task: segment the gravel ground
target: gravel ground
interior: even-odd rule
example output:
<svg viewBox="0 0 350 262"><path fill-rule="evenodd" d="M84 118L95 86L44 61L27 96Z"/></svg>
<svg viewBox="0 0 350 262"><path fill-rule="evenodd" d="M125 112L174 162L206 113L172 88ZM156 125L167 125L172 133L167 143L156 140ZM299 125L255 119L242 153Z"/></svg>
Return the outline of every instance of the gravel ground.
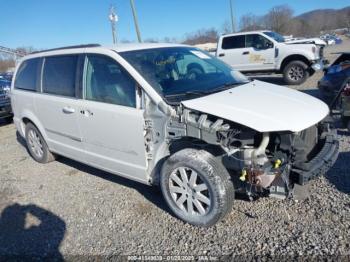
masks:
<svg viewBox="0 0 350 262"><path fill-rule="evenodd" d="M14 124L0 124L0 255L13 254L53 254L67 258L74 255L79 255L83 257L101 255L206 255L217 256L228 255L243 259L253 256L265 255L273 259L280 255L285 258L314 256L321 255L346 260L345 255L350 256L350 183L349 169L350 151L350 134L344 129L339 129L338 134L341 144L341 152L335 165L326 175L310 182L310 196L304 201L279 200L270 198L263 198L250 202L242 198L235 200L233 211L222 221L209 229L197 228L186 224L172 216L165 204L160 193L147 186L115 176L64 158L46 165L38 164L31 159L25 149L23 140L16 136ZM298 89L314 89L321 74L316 74ZM349 41L339 46L327 48L326 53L330 60L335 59L329 53L350 48ZM265 77L266 81L277 83L281 81L279 77Z"/></svg>

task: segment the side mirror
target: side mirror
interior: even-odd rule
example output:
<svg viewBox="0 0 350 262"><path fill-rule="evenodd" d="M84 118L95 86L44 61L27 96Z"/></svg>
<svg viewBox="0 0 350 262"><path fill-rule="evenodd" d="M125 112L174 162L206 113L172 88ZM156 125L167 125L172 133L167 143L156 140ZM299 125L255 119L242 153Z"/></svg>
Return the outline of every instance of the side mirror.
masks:
<svg viewBox="0 0 350 262"><path fill-rule="evenodd" d="M267 42L265 46L267 50L268 49L275 47L274 46L272 42Z"/></svg>

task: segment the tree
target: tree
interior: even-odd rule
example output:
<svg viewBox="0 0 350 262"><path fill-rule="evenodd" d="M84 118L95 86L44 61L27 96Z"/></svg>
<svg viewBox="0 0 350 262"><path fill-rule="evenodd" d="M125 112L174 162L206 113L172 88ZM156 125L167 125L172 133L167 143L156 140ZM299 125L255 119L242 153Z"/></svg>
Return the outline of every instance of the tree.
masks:
<svg viewBox="0 0 350 262"><path fill-rule="evenodd" d="M0 72L5 72L9 70L11 68L15 67L15 60L12 58L7 58L3 59L4 58L0 59Z"/></svg>
<svg viewBox="0 0 350 262"><path fill-rule="evenodd" d="M279 32L279 33L283 34L287 33L288 29L289 23L293 17L293 15L294 11L287 5L282 5L274 7L266 14L264 18L267 28L273 31Z"/></svg>
<svg viewBox="0 0 350 262"><path fill-rule="evenodd" d="M190 34L187 34L184 41L182 42L185 44L194 45L198 44L211 43L215 43L217 40L218 36L218 32L215 28L211 28L209 29L202 29Z"/></svg>
<svg viewBox="0 0 350 262"><path fill-rule="evenodd" d="M158 39L152 38L148 38L143 41L146 43L158 43L159 42Z"/></svg>
<svg viewBox="0 0 350 262"><path fill-rule="evenodd" d="M255 15L251 13L247 13L249 14L243 15L240 19L240 27L241 31L246 31L261 30L266 29L266 28L263 23L263 18Z"/></svg>
<svg viewBox="0 0 350 262"><path fill-rule="evenodd" d="M222 24L220 32L223 34L227 34L232 33L232 27L229 21L228 20L224 20L226 21Z"/></svg>

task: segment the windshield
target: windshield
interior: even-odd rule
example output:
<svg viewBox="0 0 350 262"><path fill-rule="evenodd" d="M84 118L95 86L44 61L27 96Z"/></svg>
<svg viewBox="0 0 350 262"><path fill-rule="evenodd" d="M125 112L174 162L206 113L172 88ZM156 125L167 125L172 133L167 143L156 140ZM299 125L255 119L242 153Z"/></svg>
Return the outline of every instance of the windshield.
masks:
<svg viewBox="0 0 350 262"><path fill-rule="evenodd" d="M122 52L118 53L131 64L148 82L156 91L170 103L179 103L180 101L220 91L226 88L245 83L250 81L246 77L237 71L235 71L229 66L207 53L195 48L187 47L171 47L167 48L162 48L148 49Z"/></svg>
<svg viewBox="0 0 350 262"><path fill-rule="evenodd" d="M266 35L272 38L278 42L285 42L285 40L283 36L275 32L269 31L265 32L262 32Z"/></svg>

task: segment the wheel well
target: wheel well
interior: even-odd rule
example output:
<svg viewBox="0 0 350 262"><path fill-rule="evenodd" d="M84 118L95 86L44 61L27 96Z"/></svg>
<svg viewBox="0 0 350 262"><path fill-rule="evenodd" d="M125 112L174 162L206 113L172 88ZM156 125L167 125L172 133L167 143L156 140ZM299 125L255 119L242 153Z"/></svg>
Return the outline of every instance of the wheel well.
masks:
<svg viewBox="0 0 350 262"><path fill-rule="evenodd" d="M29 122L30 123L36 127L37 128L38 128L34 122L33 121L26 117L25 116L22 120L23 124L22 129L23 127L23 134L25 134L26 126Z"/></svg>
<svg viewBox="0 0 350 262"><path fill-rule="evenodd" d="M24 117L22 120L25 125L27 125L29 122L33 124L34 126L34 123L28 118Z"/></svg>
<svg viewBox="0 0 350 262"><path fill-rule="evenodd" d="M201 150L199 149L205 150L212 154L212 155L217 156L224 154L226 152L218 145L216 145L210 144L202 140L196 138L190 137L181 137L183 138L172 141L169 147L170 154L173 154L179 151L187 148L191 148Z"/></svg>
<svg viewBox="0 0 350 262"><path fill-rule="evenodd" d="M309 67L311 64L310 62L305 56L301 55L292 55L287 57L282 61L281 68L280 70L283 71L286 65L290 63L292 61L301 61L308 65Z"/></svg>

